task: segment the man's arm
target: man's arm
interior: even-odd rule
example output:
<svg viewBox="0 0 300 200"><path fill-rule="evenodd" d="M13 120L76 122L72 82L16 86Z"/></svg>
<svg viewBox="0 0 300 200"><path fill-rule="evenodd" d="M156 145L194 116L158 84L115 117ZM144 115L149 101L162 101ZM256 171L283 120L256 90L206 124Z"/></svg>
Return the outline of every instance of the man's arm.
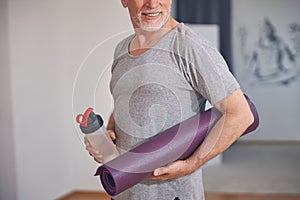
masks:
<svg viewBox="0 0 300 200"><path fill-rule="evenodd" d="M222 113L221 117L210 131L208 135L202 144L188 159L184 160L180 160L163 167L156 169L150 179L155 180L162 180L180 177L189 174L193 172L204 164L211 159L223 152L239 138L243 133L253 122L254 118L247 102L244 96L242 91L238 89L227 97L213 105Z"/></svg>
<svg viewBox="0 0 300 200"><path fill-rule="evenodd" d="M223 152L236 141L253 122L254 118L247 102L241 90L239 89L224 99L214 105L214 107L222 113L222 117L218 121L212 129L202 144L196 151L192 156L196 158L191 159L194 159L202 165L209 160Z"/></svg>

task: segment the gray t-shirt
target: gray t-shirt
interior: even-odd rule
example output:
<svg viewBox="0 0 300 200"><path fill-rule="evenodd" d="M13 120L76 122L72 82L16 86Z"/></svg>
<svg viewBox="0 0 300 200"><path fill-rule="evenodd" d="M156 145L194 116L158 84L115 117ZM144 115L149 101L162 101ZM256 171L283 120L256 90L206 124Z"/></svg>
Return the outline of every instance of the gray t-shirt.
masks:
<svg viewBox="0 0 300 200"><path fill-rule="evenodd" d="M211 46L205 39L198 35L181 23L168 33L155 45L150 49L138 56L133 56L128 53L130 43L134 35L132 35L121 41L116 48L114 58L114 62L112 68L112 76L110 86L114 101L114 116L116 123L116 143L121 152L127 151L142 143L148 138L181 122L199 113L204 111L206 100L213 104L221 100L240 87L233 75L229 72L228 67L224 60L217 50ZM175 179L163 181L155 181L145 180L116 196L114 200L142 200L146 199L165 200L172 200L177 197L181 200L199 200L204 199L204 194L202 182L202 173L201 168L189 175Z"/></svg>

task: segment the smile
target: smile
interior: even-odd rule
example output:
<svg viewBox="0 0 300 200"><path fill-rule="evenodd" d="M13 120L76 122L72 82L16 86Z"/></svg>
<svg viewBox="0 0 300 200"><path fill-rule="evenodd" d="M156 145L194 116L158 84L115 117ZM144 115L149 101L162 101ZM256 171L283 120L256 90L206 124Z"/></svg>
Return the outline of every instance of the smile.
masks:
<svg viewBox="0 0 300 200"><path fill-rule="evenodd" d="M150 17L155 17L161 14L161 12L156 12L154 13L142 13L142 15Z"/></svg>
<svg viewBox="0 0 300 200"><path fill-rule="evenodd" d="M148 13L150 14L144 14L151 17L153 17L157 16L161 13L150 13L152 14Z"/></svg>

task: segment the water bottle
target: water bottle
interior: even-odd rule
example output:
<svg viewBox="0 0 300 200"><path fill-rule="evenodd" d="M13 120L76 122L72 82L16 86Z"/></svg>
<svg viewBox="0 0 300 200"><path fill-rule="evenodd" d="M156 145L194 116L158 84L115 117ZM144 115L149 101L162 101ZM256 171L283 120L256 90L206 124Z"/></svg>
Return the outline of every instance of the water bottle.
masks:
<svg viewBox="0 0 300 200"><path fill-rule="evenodd" d="M84 112L86 113L77 115L76 120L80 125L80 127L81 131L85 134L92 147L99 151L102 156L103 156L102 159L104 163L105 163L113 159L119 155L119 153L116 148L115 144L114 144L106 130L103 120L101 116L97 114L97 115L93 112L93 108L89 108Z"/></svg>

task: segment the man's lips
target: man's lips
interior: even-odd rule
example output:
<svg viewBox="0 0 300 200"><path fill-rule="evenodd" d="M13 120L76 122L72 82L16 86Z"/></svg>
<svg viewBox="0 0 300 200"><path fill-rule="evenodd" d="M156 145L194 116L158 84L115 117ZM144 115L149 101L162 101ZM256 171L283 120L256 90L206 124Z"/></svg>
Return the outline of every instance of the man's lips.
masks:
<svg viewBox="0 0 300 200"><path fill-rule="evenodd" d="M150 17L155 17L159 15L161 13L144 13L142 14Z"/></svg>
<svg viewBox="0 0 300 200"><path fill-rule="evenodd" d="M148 17L156 17L161 14L161 11L157 11L159 12L145 12L141 14Z"/></svg>

